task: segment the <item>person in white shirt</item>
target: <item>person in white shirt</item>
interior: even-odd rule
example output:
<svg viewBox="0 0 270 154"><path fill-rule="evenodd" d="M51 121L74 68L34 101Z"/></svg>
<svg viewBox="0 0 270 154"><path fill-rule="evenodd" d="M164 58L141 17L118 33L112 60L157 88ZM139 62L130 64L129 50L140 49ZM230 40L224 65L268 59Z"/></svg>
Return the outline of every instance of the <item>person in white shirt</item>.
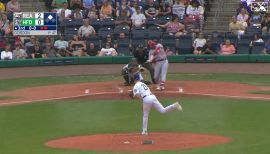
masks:
<svg viewBox="0 0 270 154"><path fill-rule="evenodd" d="M61 34L59 37L59 40L55 41L54 46L54 47L61 56L64 57L72 55L72 54L68 49L69 45L67 41L65 41L63 36Z"/></svg>
<svg viewBox="0 0 270 154"><path fill-rule="evenodd" d="M206 43L207 42L205 38L204 39L204 34L202 33L200 33L198 38L195 39L193 44L194 50L194 52L192 52L196 55L198 55L202 54L202 50Z"/></svg>
<svg viewBox="0 0 270 154"><path fill-rule="evenodd" d="M26 59L28 56L25 50L25 48L24 50L21 43L17 43L15 46L15 49L13 51L13 59Z"/></svg>
<svg viewBox="0 0 270 154"><path fill-rule="evenodd" d="M200 25L200 29L202 30L204 22L204 7L202 7L198 1L194 0L193 0L189 6L187 7L186 12L187 16L190 18L191 18L197 22L198 21Z"/></svg>
<svg viewBox="0 0 270 154"><path fill-rule="evenodd" d="M13 59L13 55L11 51L11 47L8 43L8 45L6 45L5 50L1 52L1 60L12 60Z"/></svg>
<svg viewBox="0 0 270 154"><path fill-rule="evenodd" d="M146 20L146 19L145 15L141 12L141 8L140 7L136 7L136 12L132 14L134 15L131 16L132 23L134 27L140 27L144 25Z"/></svg>
<svg viewBox="0 0 270 154"><path fill-rule="evenodd" d="M117 56L118 54L116 50L112 47L111 46L111 45L108 41L105 45L105 48L102 48L99 54L99 56Z"/></svg>
<svg viewBox="0 0 270 154"><path fill-rule="evenodd" d="M88 24L90 24L88 19L84 19L83 21L83 25L79 28L78 33L80 37L88 37L92 35L95 35L96 33L95 29L90 25Z"/></svg>
<svg viewBox="0 0 270 154"><path fill-rule="evenodd" d="M62 11L64 12L64 17L67 18L71 18L72 12L69 8L68 10L68 3L66 2L63 3L63 8L57 10L58 15L59 17Z"/></svg>
<svg viewBox="0 0 270 154"><path fill-rule="evenodd" d="M180 111L182 111L182 109L181 105L177 102L174 103L166 107L163 107L163 106L158 100L155 95L152 94L148 86L142 82L139 80L141 80L140 76L140 72L135 72L134 77L135 84L132 91L131 90L130 97L133 98L138 97L142 99L143 118L142 127L142 135L147 135L148 133L148 119L149 113L152 107L156 109L159 112L163 114L164 114L176 109Z"/></svg>

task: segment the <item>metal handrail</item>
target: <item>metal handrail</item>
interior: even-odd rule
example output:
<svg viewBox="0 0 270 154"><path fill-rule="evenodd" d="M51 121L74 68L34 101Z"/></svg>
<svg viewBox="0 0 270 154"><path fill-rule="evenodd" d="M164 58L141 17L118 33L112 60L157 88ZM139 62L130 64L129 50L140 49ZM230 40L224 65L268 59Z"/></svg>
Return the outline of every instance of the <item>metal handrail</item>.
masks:
<svg viewBox="0 0 270 154"><path fill-rule="evenodd" d="M216 12L215 10L215 14L213 19L214 25L214 30L217 31L217 21L218 23L217 19L219 18L220 14L223 10L224 2L224 0L219 0L218 2L218 6Z"/></svg>

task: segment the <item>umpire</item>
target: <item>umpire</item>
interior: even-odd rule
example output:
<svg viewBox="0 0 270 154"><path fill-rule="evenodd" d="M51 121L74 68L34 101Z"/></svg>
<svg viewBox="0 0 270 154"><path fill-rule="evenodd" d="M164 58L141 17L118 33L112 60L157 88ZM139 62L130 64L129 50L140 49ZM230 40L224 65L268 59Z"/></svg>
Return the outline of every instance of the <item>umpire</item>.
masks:
<svg viewBox="0 0 270 154"><path fill-rule="evenodd" d="M133 53L134 56L137 60L138 64L139 64L143 67L147 69L150 72L152 83L154 83L155 85L156 81L155 83L154 72L154 66L153 68L152 63L148 63L146 62L149 58L149 53L147 49L148 48L146 48L142 45L141 44L139 45L138 46Z"/></svg>

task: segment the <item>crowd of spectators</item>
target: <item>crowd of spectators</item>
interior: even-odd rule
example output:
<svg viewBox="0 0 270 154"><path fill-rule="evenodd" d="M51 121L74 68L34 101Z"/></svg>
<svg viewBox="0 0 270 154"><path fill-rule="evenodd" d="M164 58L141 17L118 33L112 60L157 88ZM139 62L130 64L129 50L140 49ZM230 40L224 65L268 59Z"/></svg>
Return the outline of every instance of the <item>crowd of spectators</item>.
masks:
<svg viewBox="0 0 270 154"><path fill-rule="evenodd" d="M161 19L167 19L165 23L153 23L153 26L162 28L164 32L177 37L184 35L190 35L194 33L198 33L203 30L205 15L205 11L208 4L206 0L120 0L46 0L45 2L49 11L53 12L57 12L59 25L68 20L83 20L82 25L76 26L76 33L73 33L72 36L67 37L64 31L59 30L60 36L56 37L34 36L22 37L12 36L13 25L12 20L12 12L22 11L19 2L16 0L5 1L0 3L0 23L1 29L0 46L2 53L1 59L16 59L39 58L64 57L73 56L118 56L118 43L125 38L130 38L129 34L123 33L119 33L116 40L114 34L109 34L104 38L97 38L101 39L105 39L100 45L86 40L94 36L98 36L98 28L92 25L92 21L112 20L114 25L110 28L126 29L130 31L137 28L148 28L147 21ZM175 54L175 51L171 51L169 46L165 46L169 54L171 55ZM129 46L132 52L131 45Z"/></svg>
<svg viewBox="0 0 270 154"><path fill-rule="evenodd" d="M203 33L204 23L207 17L205 12L209 10L208 0L111 0L49 0L45 1L48 10L52 12L57 12L59 27L63 26L64 28L59 29L59 36L55 37L35 36L22 37L12 36L13 25L12 20L12 13L15 11L22 11L19 2L15 0L0 2L0 40L1 60L8 59L25 59L79 56L115 56L120 55L119 43L123 43L126 38L131 38L132 42L131 32L135 29L150 29L154 27L160 29L164 34L178 38L182 36L192 36L193 43L191 44L193 53L197 55L204 54L218 54L225 55L237 53L237 44L232 40L228 38L221 39L221 42L217 42L220 38L218 33L207 34ZM270 13L264 12L254 12L248 6L241 2L235 16L233 16L229 25L229 30L228 34L237 36L240 41L242 36L247 34L250 29L254 30L252 38L249 43L249 47L252 48L254 43L261 42L265 42L269 44L262 36L268 36L270 25ZM116 35L112 33L102 37L99 34L99 30L105 27L113 30L120 29L128 30L129 33L121 32ZM164 45L167 55L182 54L174 46ZM69 27L65 25L65 21L75 21L77 22L75 27L71 25L73 33L68 36L66 32ZM108 25L98 27L95 23L99 21L109 21ZM129 42L128 48L131 54L137 49ZM270 53L270 48L266 44L263 53ZM146 44L142 43L138 45L150 48ZM146 41L142 36L141 40ZM97 44L97 40L102 40Z"/></svg>

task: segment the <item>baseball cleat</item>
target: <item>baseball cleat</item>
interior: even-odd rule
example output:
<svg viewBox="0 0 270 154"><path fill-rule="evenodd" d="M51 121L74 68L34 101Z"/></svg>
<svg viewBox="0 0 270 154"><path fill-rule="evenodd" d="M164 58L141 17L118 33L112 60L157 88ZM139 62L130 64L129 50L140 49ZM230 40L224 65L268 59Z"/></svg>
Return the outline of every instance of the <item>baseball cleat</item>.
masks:
<svg viewBox="0 0 270 154"><path fill-rule="evenodd" d="M180 106L179 102L175 102L176 106L176 107L179 111L183 111L183 109L181 105Z"/></svg>
<svg viewBox="0 0 270 154"><path fill-rule="evenodd" d="M165 90L165 87L163 86L157 86L156 90L162 91L160 90Z"/></svg>
<svg viewBox="0 0 270 154"><path fill-rule="evenodd" d="M142 133L140 134L144 135L148 135L147 131L142 131Z"/></svg>

